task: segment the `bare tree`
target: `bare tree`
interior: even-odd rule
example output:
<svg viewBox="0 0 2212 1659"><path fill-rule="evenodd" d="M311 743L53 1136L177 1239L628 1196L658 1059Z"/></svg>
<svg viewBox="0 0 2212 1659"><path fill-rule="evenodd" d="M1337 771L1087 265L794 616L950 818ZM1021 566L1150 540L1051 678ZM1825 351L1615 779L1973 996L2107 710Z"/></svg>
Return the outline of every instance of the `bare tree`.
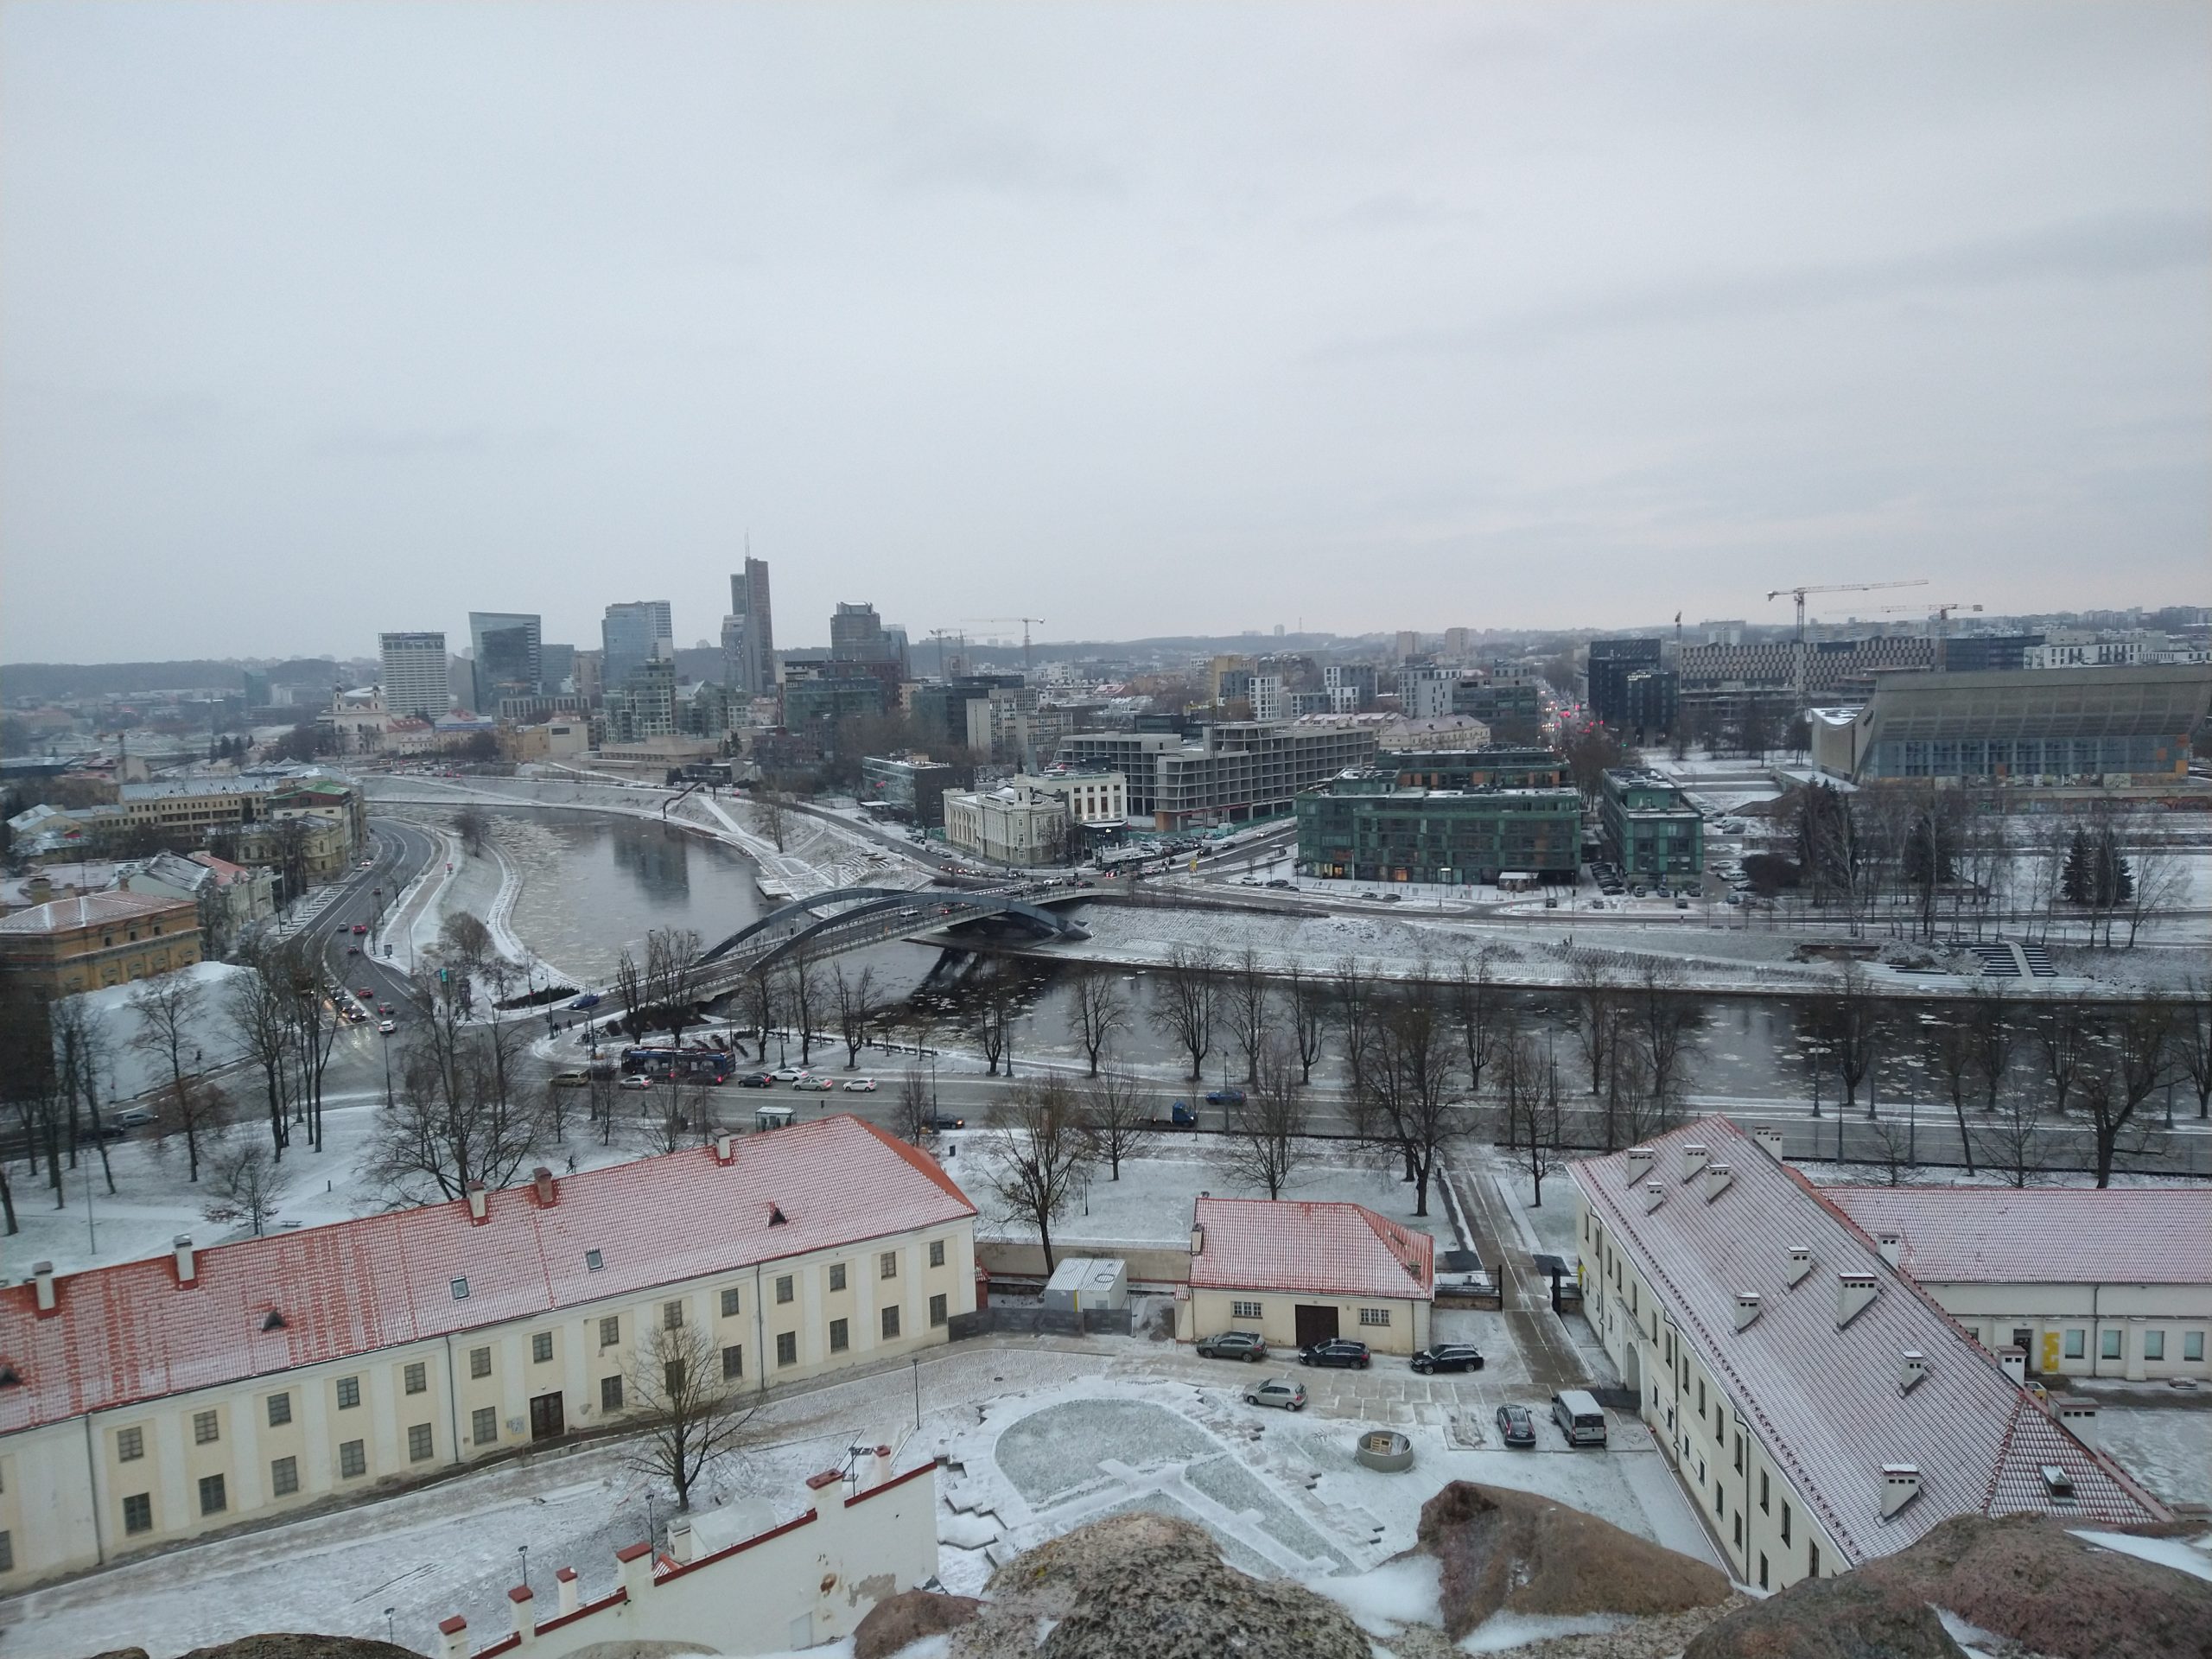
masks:
<svg viewBox="0 0 2212 1659"><path fill-rule="evenodd" d="M681 1084L671 1073L671 1078L651 1090L640 1092L636 1131L639 1145L650 1154L670 1154L704 1143L713 1137L712 1113L716 1096L709 1085Z"/></svg>
<svg viewBox="0 0 2212 1659"><path fill-rule="evenodd" d="M1982 1088L1984 1111L1993 1113L1997 1109L1999 1091L2010 1071L2018 1033L2010 1008L1999 993L1977 982L1971 991L1970 1008L1974 1065Z"/></svg>
<svg viewBox="0 0 2212 1659"><path fill-rule="evenodd" d="M1140 1084L1131 1073L1117 1068L1108 1068L1086 1081L1077 1091L1084 1130L1090 1141L1094 1159L1107 1164L1110 1180L1119 1181L1121 1161L1135 1156L1151 1144L1152 1132Z"/></svg>
<svg viewBox="0 0 2212 1659"><path fill-rule="evenodd" d="M1256 950L1248 945L1229 967L1224 977L1221 1006L1232 1038L1245 1059L1244 1081L1249 1084L1257 1082L1262 1050L1268 1038L1271 1001L1270 988Z"/></svg>
<svg viewBox="0 0 2212 1659"><path fill-rule="evenodd" d="M1873 1142L1876 1159L1885 1168L1887 1185L1899 1185L1904 1171L1916 1166L1916 1137L1910 1122L1892 1117L1876 1117L1866 1128Z"/></svg>
<svg viewBox="0 0 2212 1659"><path fill-rule="evenodd" d="M1468 1073L1470 1099L1480 1097L1487 1072L1503 1045L1513 1036L1510 1010L1494 977L1491 946L1459 957L1452 986L1452 1009L1460 1039L1463 1060Z"/></svg>
<svg viewBox="0 0 2212 1659"><path fill-rule="evenodd" d="M1822 1034L1825 1048L1844 1086L1846 1107L1855 1107L1857 1090L1872 1070L1889 1023L1889 1007L1874 991L1864 970L1856 961L1847 962L1834 991L1815 1004L1815 1026ZM1869 1116L1874 1114L1875 1103L1870 1090Z"/></svg>
<svg viewBox="0 0 2212 1659"><path fill-rule="evenodd" d="M1415 1216L1427 1216L1429 1187L1445 1146L1463 1129L1463 1109L1449 1098L1452 1066L1450 1031L1440 1015L1436 985L1423 976L1409 982L1376 1022L1373 1060L1363 1096L1355 1097L1355 1120L1366 1119L1366 1138L1389 1145L1402 1159L1404 1179L1415 1186Z"/></svg>
<svg viewBox="0 0 2212 1659"><path fill-rule="evenodd" d="M714 1460L744 1443L760 1399L742 1387L741 1350L719 1350L709 1326L690 1319L683 1303L665 1304L655 1319L639 1321L644 1327L634 1346L628 1382L630 1414L644 1430L634 1464L643 1472L667 1480L675 1491L678 1513L690 1511L693 1491ZM680 1324L667 1324L667 1306L676 1307Z"/></svg>
<svg viewBox="0 0 2212 1659"><path fill-rule="evenodd" d="M2042 1130L2042 1103L2036 1090L2024 1088L2009 1091L2000 1106L1994 1107L1984 1116L1980 1132L1986 1160L1990 1166L2002 1171L2010 1185L2022 1189L2044 1167L2044 1146Z"/></svg>
<svg viewBox="0 0 2212 1659"><path fill-rule="evenodd" d="M2108 1187L2117 1157L2148 1152L2156 1136L2137 1118L2141 1105L2166 1077L2171 1063L2171 1020L2164 1004L2152 1001L2133 1003L2115 1015L2080 1077L2080 1092L2094 1136L2096 1186Z"/></svg>
<svg viewBox="0 0 2212 1659"><path fill-rule="evenodd" d="M2189 1080L2198 1101L2198 1118L2204 1119L2212 1109L2212 983L2190 975L2173 1005L2173 1038L2176 1064Z"/></svg>
<svg viewBox="0 0 2212 1659"><path fill-rule="evenodd" d="M185 1134L190 1181L198 1182L204 1117L188 1084L201 1068L200 1033L207 1011L204 987L186 973L171 973L142 981L130 995L130 1006L138 1022L130 1045L168 1072L174 1123Z"/></svg>
<svg viewBox="0 0 2212 1659"><path fill-rule="evenodd" d="M1292 1034L1302 1084L1310 1084L1312 1069L1324 1053L1328 1020L1328 1000L1326 981L1306 973L1294 959L1285 981L1285 995L1289 1006Z"/></svg>
<svg viewBox="0 0 2212 1659"><path fill-rule="evenodd" d="M84 996L69 996L51 1003L52 1058L58 1090L69 1102L69 1132L76 1134L79 1105L86 1119L97 1124L100 1077L105 1071L112 1079L111 1039L105 1020ZM116 1190L106 1137L95 1135L92 1142L98 1151L107 1192L112 1196Z"/></svg>
<svg viewBox="0 0 2212 1659"><path fill-rule="evenodd" d="M755 1033L758 1056L764 1064L766 1058L766 1040L771 1029L778 1023L779 980L767 970L757 969L747 973L741 989L741 1004Z"/></svg>
<svg viewBox="0 0 2212 1659"><path fill-rule="evenodd" d="M261 1072L270 1125L273 1158L279 1162L289 1139L290 1088L296 1032L296 1001L289 964L282 951L264 953L249 964L251 972L232 981L224 995L224 1013L243 1052Z"/></svg>
<svg viewBox="0 0 2212 1659"><path fill-rule="evenodd" d="M1007 1076L1013 1075L1012 1048L1014 1024L1019 1010L1015 986L1010 976L1003 971L988 969L979 977L975 1007L976 1033L986 1059L988 1075L997 1075L1003 1061Z"/></svg>
<svg viewBox="0 0 2212 1659"><path fill-rule="evenodd" d="M1374 1038L1381 1011L1375 979L1353 956L1341 958L1332 971L1330 988L1334 1014L1343 1034L1344 1057L1354 1102L1366 1096L1367 1073L1372 1063Z"/></svg>
<svg viewBox="0 0 2212 1659"><path fill-rule="evenodd" d="M1309 1109L1296 1074L1295 1063L1279 1041L1264 1046L1252 1088L1227 1109L1228 1135L1221 1144L1221 1163L1230 1177L1243 1185L1264 1188L1270 1200L1279 1199L1294 1174L1309 1160Z"/></svg>
<svg viewBox="0 0 2212 1659"><path fill-rule="evenodd" d="M1532 1207L1541 1207L1541 1181L1563 1163L1565 1138L1556 1070L1550 1057L1529 1033L1520 1031L1501 1045L1497 1065L1497 1090L1508 1149L1529 1178Z"/></svg>
<svg viewBox="0 0 2212 1659"><path fill-rule="evenodd" d="M1088 1057L1090 1075L1099 1075L1103 1052L1116 1033L1128 1031L1130 1022L1129 1006L1116 968L1090 963L1077 968L1071 988L1071 1017L1077 1039Z"/></svg>
<svg viewBox="0 0 2212 1659"><path fill-rule="evenodd" d="M788 801L783 792L763 783L753 788L749 816L754 830L771 842L779 854L785 852L789 824Z"/></svg>
<svg viewBox="0 0 2212 1659"><path fill-rule="evenodd" d="M491 823L488 814L481 808L469 804L459 809L453 817L452 827L466 851L472 854L480 852L490 833Z"/></svg>
<svg viewBox="0 0 2212 1659"><path fill-rule="evenodd" d="M896 1097L898 1128L900 1137L918 1146L931 1128L935 1116L927 1079L918 1066L909 1066L901 1077Z"/></svg>
<svg viewBox="0 0 2212 1659"><path fill-rule="evenodd" d="M1968 1011L1954 1005L1944 1005L1923 1016L1925 1051L1931 1071L1944 1087L1953 1106L1967 1173L1971 1177L1975 1172L1974 1139L1968 1126L1964 1101L1975 1072L1979 1036Z"/></svg>
<svg viewBox="0 0 2212 1659"><path fill-rule="evenodd" d="M1167 967L1154 979L1153 1020L1156 1027L1185 1052L1190 1061L1189 1080L1201 1079L1204 1059L1213 1046L1214 1029L1220 1006L1219 960L1211 945L1192 947L1179 944L1173 947Z"/></svg>
<svg viewBox="0 0 2212 1659"><path fill-rule="evenodd" d="M1649 1085L1656 1111L1669 1117L1685 1090L1691 1037L1700 1020L1696 1002L1683 992L1684 970L1677 959L1646 957L1638 963L1634 1011L1635 1033L1649 1072Z"/></svg>
<svg viewBox="0 0 2212 1659"><path fill-rule="evenodd" d="M2126 927L2126 948L2133 948L2140 931L2161 920L2184 901L2190 883L2187 869L2174 849L2163 837L2163 831L2138 814L2125 820L2119 833L2128 839L2136 849L2132 882L2115 895L2114 911Z"/></svg>
<svg viewBox="0 0 2212 1659"><path fill-rule="evenodd" d="M489 928L482 919L466 910L455 910L446 914L439 931L438 953L450 968L473 975L482 971L487 961L496 954Z"/></svg>
<svg viewBox="0 0 2212 1659"><path fill-rule="evenodd" d="M848 1070L857 1070L859 1051L866 1045L869 1028L881 1011L881 1000L871 967L863 967L856 976L849 976L843 964L839 963L833 970L833 988L841 1039L848 1052Z"/></svg>
<svg viewBox="0 0 2212 1659"><path fill-rule="evenodd" d="M202 1213L212 1223L247 1226L257 1237L264 1236L267 1222L275 1217L291 1184L292 1173L282 1168L273 1153L255 1143L225 1147L212 1154L209 1165L213 1191Z"/></svg>
<svg viewBox="0 0 2212 1659"><path fill-rule="evenodd" d="M626 944L620 952L613 974L613 982L616 996L622 1007L626 1027L632 1035L641 1039L645 1033L649 999L644 971Z"/></svg>
<svg viewBox="0 0 2212 1659"><path fill-rule="evenodd" d="M1569 959L1569 1018L1590 1077L1590 1094L1599 1096L1604 1084L1614 1046L1623 1032L1619 1015L1622 991L1614 962L1607 953L1587 948L1573 952Z"/></svg>
<svg viewBox="0 0 2212 1659"><path fill-rule="evenodd" d="M822 1010L823 998L820 967L811 952L802 946L785 958L783 969L780 1001L787 1015L796 1023L800 1044L802 1065L810 1065L816 1022Z"/></svg>
<svg viewBox="0 0 2212 1659"><path fill-rule="evenodd" d="M668 1031L671 1046L681 1046L683 1031L697 1019L696 1002L703 945L699 932L686 927L652 930L647 936L644 982L645 995L653 1012L655 1024Z"/></svg>
<svg viewBox="0 0 2212 1659"><path fill-rule="evenodd" d="M1058 1077L1033 1078L999 1103L994 1113L984 1179L1013 1217L1038 1229L1048 1274L1055 1266L1050 1229L1087 1185L1095 1151L1074 1090Z"/></svg>
<svg viewBox="0 0 2212 1659"><path fill-rule="evenodd" d="M460 1197L475 1182L493 1188L505 1185L538 1147L545 1129L542 1091L518 1087L515 1063L522 1038L516 1026L473 1026L465 1021L455 987L423 977L417 989L430 1012L413 1025L395 1105L380 1116L365 1160L365 1171L390 1197L407 1201Z"/></svg>
<svg viewBox="0 0 2212 1659"><path fill-rule="evenodd" d="M594 1061L587 1072L587 1100L593 1127L597 1130L603 1146L612 1143L621 1102L621 1091L618 1076L613 1065Z"/></svg>
<svg viewBox="0 0 2212 1659"><path fill-rule="evenodd" d="M2098 1042L2098 1033L2088 1010L2081 1002L2069 998L2045 1007L2035 1025L2035 1039L2043 1072L2050 1087L2051 1103L2055 1113L2063 1118Z"/></svg>

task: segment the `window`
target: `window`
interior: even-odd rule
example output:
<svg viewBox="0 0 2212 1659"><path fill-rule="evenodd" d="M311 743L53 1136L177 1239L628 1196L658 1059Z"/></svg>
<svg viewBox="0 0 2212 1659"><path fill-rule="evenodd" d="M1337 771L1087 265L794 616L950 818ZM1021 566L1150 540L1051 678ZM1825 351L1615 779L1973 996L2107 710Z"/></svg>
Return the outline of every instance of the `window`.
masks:
<svg viewBox="0 0 2212 1659"><path fill-rule="evenodd" d="M551 1332L541 1332L533 1334L531 1339L533 1363L550 1363L554 1356L554 1339Z"/></svg>
<svg viewBox="0 0 2212 1659"><path fill-rule="evenodd" d="M679 1300L674 1300L662 1305L662 1326L664 1331L673 1332L683 1328L684 1319L683 1304Z"/></svg>
<svg viewBox="0 0 2212 1659"><path fill-rule="evenodd" d="M1762 1513L1770 1513L1769 1504L1770 1499L1769 1475L1767 1471L1762 1471L1759 1477L1759 1507Z"/></svg>
<svg viewBox="0 0 2212 1659"><path fill-rule="evenodd" d="M2108 1360L2120 1360L2123 1355L2124 1332L2120 1328L2104 1330L2101 1334L2101 1357Z"/></svg>
<svg viewBox="0 0 2212 1659"><path fill-rule="evenodd" d="M791 1275L782 1275L776 1280L775 1298L778 1305L787 1305L794 1300L794 1281Z"/></svg>
<svg viewBox="0 0 2212 1659"><path fill-rule="evenodd" d="M1769 1564L1767 1556L1763 1553L1759 1555L1758 1568L1758 1585L1763 1589L1769 1588Z"/></svg>
<svg viewBox="0 0 2212 1659"><path fill-rule="evenodd" d="M122 1502L125 1532L131 1535L152 1530L153 1522L149 1494L141 1493L125 1497Z"/></svg>
<svg viewBox="0 0 2212 1659"><path fill-rule="evenodd" d="M129 1427L118 1431L117 1437L117 1453L118 1461L132 1461L141 1459L144 1455L143 1430L140 1427Z"/></svg>
<svg viewBox="0 0 2212 1659"><path fill-rule="evenodd" d="M741 1309L740 1290L737 1287L725 1287L721 1293L720 1304L721 1316L725 1318L734 1318L739 1316Z"/></svg>
<svg viewBox="0 0 2212 1659"><path fill-rule="evenodd" d="M728 1344L721 1349L722 1375L725 1380L734 1380L743 1376L743 1350L741 1344Z"/></svg>
<svg viewBox="0 0 2212 1659"><path fill-rule="evenodd" d="M881 1311L881 1333L884 1340L896 1339L900 1332L900 1309L895 1305L884 1307Z"/></svg>
<svg viewBox="0 0 2212 1659"><path fill-rule="evenodd" d="M1792 1510L1789 1502L1785 1499L1781 1505L1781 1521L1780 1534L1781 1541L1786 1544L1791 1542L1792 1525Z"/></svg>
<svg viewBox="0 0 2212 1659"><path fill-rule="evenodd" d="M1725 1516L1725 1488L1717 1482L1714 1484L1714 1504L1716 1517Z"/></svg>
<svg viewBox="0 0 2212 1659"><path fill-rule="evenodd" d="M894 1251L887 1251L880 1254L879 1259L879 1279L887 1281L895 1278L898 1273L898 1254Z"/></svg>
<svg viewBox="0 0 2212 1659"><path fill-rule="evenodd" d="M796 1332L779 1332L776 1338L777 1363L780 1368L795 1364L797 1361Z"/></svg>
<svg viewBox="0 0 2212 1659"><path fill-rule="evenodd" d="M929 1300L930 1324L933 1327L944 1326L948 1322L948 1299L945 1294L938 1294L931 1296Z"/></svg>
<svg viewBox="0 0 2212 1659"><path fill-rule="evenodd" d="M597 1249L586 1250L584 1259L588 1272L597 1272L603 1269L604 1263L602 1252Z"/></svg>
<svg viewBox="0 0 2212 1659"><path fill-rule="evenodd" d="M336 1396L338 1408L342 1410L359 1408L360 1402L359 1380L358 1376L346 1376L336 1380Z"/></svg>
<svg viewBox="0 0 2212 1659"><path fill-rule="evenodd" d="M945 1242L940 1239L930 1241L928 1247L928 1265L931 1268L943 1268L946 1262Z"/></svg>
<svg viewBox="0 0 2212 1659"><path fill-rule="evenodd" d="M1387 1308L1363 1307L1358 1310L1358 1324L1364 1327L1388 1327L1390 1323L1390 1311Z"/></svg>
<svg viewBox="0 0 2212 1659"><path fill-rule="evenodd" d="M200 1511L203 1516L222 1513L228 1508L225 1475L215 1474L201 1478L198 1483Z"/></svg>
<svg viewBox="0 0 2212 1659"><path fill-rule="evenodd" d="M289 1456L274 1459L270 1465L270 1484L272 1495L277 1497L294 1495L299 1491L296 1458Z"/></svg>
<svg viewBox="0 0 2212 1659"><path fill-rule="evenodd" d="M2145 1331L2144 1334L2144 1358L2147 1361L2163 1361L2165 1357L2165 1334L2164 1331L2153 1329Z"/></svg>
<svg viewBox="0 0 2212 1659"><path fill-rule="evenodd" d="M1701 1418L1707 1408L1707 1396L1705 1381L1701 1376L1697 1381L1698 1396L1698 1414Z"/></svg>
<svg viewBox="0 0 2212 1659"><path fill-rule="evenodd" d="M450 1281L451 1297L456 1300L466 1300L469 1294L468 1282L466 1277L456 1277Z"/></svg>
<svg viewBox="0 0 2212 1659"><path fill-rule="evenodd" d="M1743 1516L1739 1510L1733 1521L1733 1539L1734 1548L1742 1548L1744 1542Z"/></svg>
<svg viewBox="0 0 2212 1659"><path fill-rule="evenodd" d="M2200 1330L2183 1332L2183 1357L2186 1361L2201 1363L2204 1357L2204 1332Z"/></svg>
<svg viewBox="0 0 2212 1659"><path fill-rule="evenodd" d="M1261 1319L1262 1315L1262 1304L1257 1301L1243 1300L1234 1300L1232 1304L1232 1318L1255 1319Z"/></svg>
<svg viewBox="0 0 2212 1659"><path fill-rule="evenodd" d="M619 1376L610 1376L601 1378L600 1385L600 1403L602 1410L609 1413L619 1412L623 1408L623 1379Z"/></svg>
<svg viewBox="0 0 2212 1659"><path fill-rule="evenodd" d="M479 1346L469 1351L469 1375L474 1379L483 1379L491 1376L493 1367L493 1350L488 1346Z"/></svg>
<svg viewBox="0 0 2212 1659"><path fill-rule="evenodd" d="M2075 1328L2066 1330L2063 1334L2063 1357L2069 1359L2080 1359L2086 1356L2086 1338L2084 1330Z"/></svg>
<svg viewBox="0 0 2212 1659"><path fill-rule="evenodd" d="M671 1401L678 1400L683 1393L686 1377L684 1361L680 1357L664 1362L664 1385L665 1395Z"/></svg>
<svg viewBox="0 0 2212 1659"><path fill-rule="evenodd" d="M474 1445L485 1446L495 1443L498 1438L498 1422L496 1408L488 1407L474 1409L471 1419L471 1436Z"/></svg>
<svg viewBox="0 0 2212 1659"><path fill-rule="evenodd" d="M359 1439L342 1442L340 1448L340 1471L342 1478L353 1478L360 1477L365 1473L365 1441Z"/></svg>
<svg viewBox="0 0 2212 1659"><path fill-rule="evenodd" d="M219 1441L219 1414L218 1411L211 1409L196 1412L194 1415L194 1437L195 1444L203 1445Z"/></svg>
<svg viewBox="0 0 2212 1659"><path fill-rule="evenodd" d="M410 1426L408 1432L409 1460L418 1462L432 1459L435 1450L433 1429L431 1424L425 1423Z"/></svg>
<svg viewBox="0 0 2212 1659"><path fill-rule="evenodd" d="M408 1395L425 1393L427 1389L426 1363L415 1361L404 1367L404 1392Z"/></svg>
<svg viewBox="0 0 2212 1659"><path fill-rule="evenodd" d="M266 1403L267 1421L271 1427L286 1426L293 1421L289 1392L269 1395Z"/></svg>
<svg viewBox="0 0 2212 1659"><path fill-rule="evenodd" d="M834 1353L847 1351L849 1344L848 1321L842 1318L830 1320L829 1330L829 1342L830 1351Z"/></svg>
<svg viewBox="0 0 2212 1659"><path fill-rule="evenodd" d="M1821 1558L1818 1544L1808 1540L1808 1576L1817 1578L1821 1573Z"/></svg>
<svg viewBox="0 0 2212 1659"><path fill-rule="evenodd" d="M847 1287L847 1271L845 1263L830 1263L828 1271L828 1289L833 1293L844 1291Z"/></svg>

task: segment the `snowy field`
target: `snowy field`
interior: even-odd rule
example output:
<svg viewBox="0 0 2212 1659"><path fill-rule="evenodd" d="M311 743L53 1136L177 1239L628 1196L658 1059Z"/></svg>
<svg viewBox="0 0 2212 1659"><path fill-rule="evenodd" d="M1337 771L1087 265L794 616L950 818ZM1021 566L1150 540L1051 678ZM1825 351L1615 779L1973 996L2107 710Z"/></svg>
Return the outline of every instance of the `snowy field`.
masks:
<svg viewBox="0 0 2212 1659"><path fill-rule="evenodd" d="M2166 1503L2212 1505L2212 1410L2200 1408L2139 1408L2107 1404L2099 1410L2095 1431L2100 1445L2153 1493Z"/></svg>

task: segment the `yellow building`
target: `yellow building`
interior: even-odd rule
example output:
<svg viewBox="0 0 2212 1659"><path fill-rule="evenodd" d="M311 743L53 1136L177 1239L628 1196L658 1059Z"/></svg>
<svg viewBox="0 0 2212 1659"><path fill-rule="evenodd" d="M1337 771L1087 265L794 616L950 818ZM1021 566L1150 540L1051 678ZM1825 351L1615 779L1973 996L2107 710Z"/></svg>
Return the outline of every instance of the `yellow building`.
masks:
<svg viewBox="0 0 2212 1659"><path fill-rule="evenodd" d="M106 892L53 900L0 917L0 970L17 976L35 995L51 998L124 983L175 970L202 960L201 940L196 905L189 900L124 892Z"/></svg>
<svg viewBox="0 0 2212 1659"><path fill-rule="evenodd" d="M1275 1348L1296 1348L1342 1337L1364 1342L1373 1352L1408 1356L1428 1345L1433 1298L1433 1239L1352 1203L1201 1198L1195 1201L1188 1294L1179 1305L1179 1339L1192 1341L1229 1331L1253 1331Z"/></svg>
<svg viewBox="0 0 2212 1659"><path fill-rule="evenodd" d="M943 1343L950 1319L975 1309L974 1206L930 1157L856 1119L842 1116L559 1179L541 1169L529 1185L201 1251L181 1237L172 1255L59 1278L40 1262L28 1281L0 1289L0 1593L220 1529L391 1487L581 1433L621 1427L636 1407L635 1366L658 1331L697 1329L732 1389L759 1391Z"/></svg>

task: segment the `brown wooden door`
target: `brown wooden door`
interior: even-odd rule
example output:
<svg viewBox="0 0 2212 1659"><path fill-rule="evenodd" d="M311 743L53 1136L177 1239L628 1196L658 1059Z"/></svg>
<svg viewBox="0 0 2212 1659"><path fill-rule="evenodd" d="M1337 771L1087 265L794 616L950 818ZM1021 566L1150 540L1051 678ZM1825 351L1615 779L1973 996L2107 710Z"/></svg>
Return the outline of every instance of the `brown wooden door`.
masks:
<svg viewBox="0 0 2212 1659"><path fill-rule="evenodd" d="M534 1397L530 1401L530 1421L532 1441L541 1441L559 1438L564 1432L563 1396L558 1391Z"/></svg>
<svg viewBox="0 0 2212 1659"><path fill-rule="evenodd" d="M1300 1304L1294 1307L1296 1342L1300 1348L1335 1339L1339 1333L1338 1310L1335 1306L1309 1305Z"/></svg>

